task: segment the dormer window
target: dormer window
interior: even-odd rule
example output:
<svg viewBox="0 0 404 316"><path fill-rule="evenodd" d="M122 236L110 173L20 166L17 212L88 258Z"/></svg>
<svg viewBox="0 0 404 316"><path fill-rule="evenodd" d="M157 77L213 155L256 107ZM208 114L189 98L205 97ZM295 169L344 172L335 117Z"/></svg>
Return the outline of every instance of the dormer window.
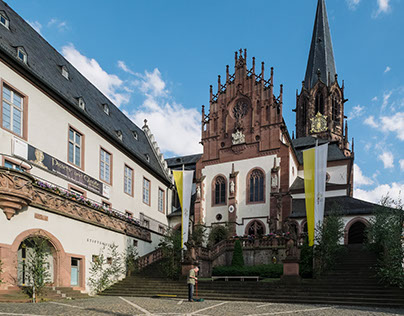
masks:
<svg viewBox="0 0 404 316"><path fill-rule="evenodd" d="M137 140L138 140L138 133L135 131L131 132L133 133L133 137Z"/></svg>
<svg viewBox="0 0 404 316"><path fill-rule="evenodd" d="M83 110L85 110L85 103L83 98L81 97L79 97L78 100L79 107Z"/></svg>
<svg viewBox="0 0 404 316"><path fill-rule="evenodd" d="M9 29L9 20L5 13L4 12L0 12L0 24L1 24L8 29Z"/></svg>
<svg viewBox="0 0 404 316"><path fill-rule="evenodd" d="M146 159L149 163L150 161L150 156L147 154L145 154Z"/></svg>
<svg viewBox="0 0 404 316"><path fill-rule="evenodd" d="M22 47L19 47L17 50L17 58L21 60L22 62L27 63L27 55L25 51Z"/></svg>
<svg viewBox="0 0 404 316"><path fill-rule="evenodd" d="M62 73L63 77L65 77L68 81L69 79L69 73L67 69L67 67L63 66L62 67Z"/></svg>
<svg viewBox="0 0 404 316"><path fill-rule="evenodd" d="M107 104L103 104L103 110L105 114L109 115L110 114L110 110L108 105Z"/></svg>
<svg viewBox="0 0 404 316"><path fill-rule="evenodd" d="M122 131L121 130L117 130L116 133L117 137L122 141L123 137Z"/></svg>

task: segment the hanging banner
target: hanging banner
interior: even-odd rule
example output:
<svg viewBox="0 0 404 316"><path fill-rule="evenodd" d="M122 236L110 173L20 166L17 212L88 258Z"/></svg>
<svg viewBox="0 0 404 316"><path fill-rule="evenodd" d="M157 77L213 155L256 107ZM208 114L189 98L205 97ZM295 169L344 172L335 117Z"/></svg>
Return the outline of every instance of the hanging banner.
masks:
<svg viewBox="0 0 404 316"><path fill-rule="evenodd" d="M313 148L303 151L304 175L305 199L307 222L309 242L309 246L314 246L315 230L316 225L321 225L323 221L324 215L326 180L327 157L328 153L328 144L317 146Z"/></svg>
<svg viewBox="0 0 404 316"><path fill-rule="evenodd" d="M194 171L173 171L173 174L182 211L181 234L181 242L182 248L186 248L185 244L188 240L189 226L189 222L191 202L193 175Z"/></svg>

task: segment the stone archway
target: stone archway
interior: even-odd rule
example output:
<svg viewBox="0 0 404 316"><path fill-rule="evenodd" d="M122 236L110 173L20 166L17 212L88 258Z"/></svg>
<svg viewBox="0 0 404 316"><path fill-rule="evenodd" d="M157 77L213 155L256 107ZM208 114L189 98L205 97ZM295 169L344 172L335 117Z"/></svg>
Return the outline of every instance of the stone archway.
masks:
<svg viewBox="0 0 404 316"><path fill-rule="evenodd" d="M19 254L22 254L21 245L27 240L33 237L40 237L46 239L49 243L52 255L53 273L53 279L52 281L54 286L70 286L70 273L71 257L65 252L61 243L54 235L42 229L30 229L21 233L17 236L9 249L9 260L6 261L8 274L8 279L13 282L9 285L18 285L19 276L18 265L20 261Z"/></svg>
<svg viewBox="0 0 404 316"><path fill-rule="evenodd" d="M252 220L247 226L245 230L245 234L248 235L261 236L265 234L265 226L263 222L259 220Z"/></svg>
<svg viewBox="0 0 404 316"><path fill-rule="evenodd" d="M368 227L369 223L366 219L360 218L354 218L346 225L345 234L345 244L362 244L367 241L366 240L366 228Z"/></svg>

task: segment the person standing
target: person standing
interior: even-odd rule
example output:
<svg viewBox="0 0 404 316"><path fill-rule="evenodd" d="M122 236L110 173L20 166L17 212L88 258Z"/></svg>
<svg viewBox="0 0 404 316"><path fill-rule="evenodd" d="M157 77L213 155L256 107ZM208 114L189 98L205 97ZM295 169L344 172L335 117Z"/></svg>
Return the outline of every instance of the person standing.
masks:
<svg viewBox="0 0 404 316"><path fill-rule="evenodd" d="M194 287L197 281L197 277L196 276L199 270L199 269L197 266L189 270L187 281L188 287L188 300L189 302L193 302L193 297Z"/></svg>

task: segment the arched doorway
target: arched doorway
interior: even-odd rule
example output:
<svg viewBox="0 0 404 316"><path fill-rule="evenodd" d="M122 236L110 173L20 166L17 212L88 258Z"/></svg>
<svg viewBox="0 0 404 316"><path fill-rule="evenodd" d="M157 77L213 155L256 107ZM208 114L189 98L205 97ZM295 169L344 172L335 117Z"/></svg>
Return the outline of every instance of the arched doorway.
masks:
<svg viewBox="0 0 404 316"><path fill-rule="evenodd" d="M56 250L46 238L36 236L27 238L20 243L17 254L17 273L18 285L24 286L26 285L30 285L35 274L36 273L32 271L41 269L41 263L45 263L42 265L45 269L45 283L54 283L55 274L54 272L56 264Z"/></svg>
<svg viewBox="0 0 404 316"><path fill-rule="evenodd" d="M348 233L348 244L363 244L366 240L366 224L361 221L357 221L350 226Z"/></svg>

